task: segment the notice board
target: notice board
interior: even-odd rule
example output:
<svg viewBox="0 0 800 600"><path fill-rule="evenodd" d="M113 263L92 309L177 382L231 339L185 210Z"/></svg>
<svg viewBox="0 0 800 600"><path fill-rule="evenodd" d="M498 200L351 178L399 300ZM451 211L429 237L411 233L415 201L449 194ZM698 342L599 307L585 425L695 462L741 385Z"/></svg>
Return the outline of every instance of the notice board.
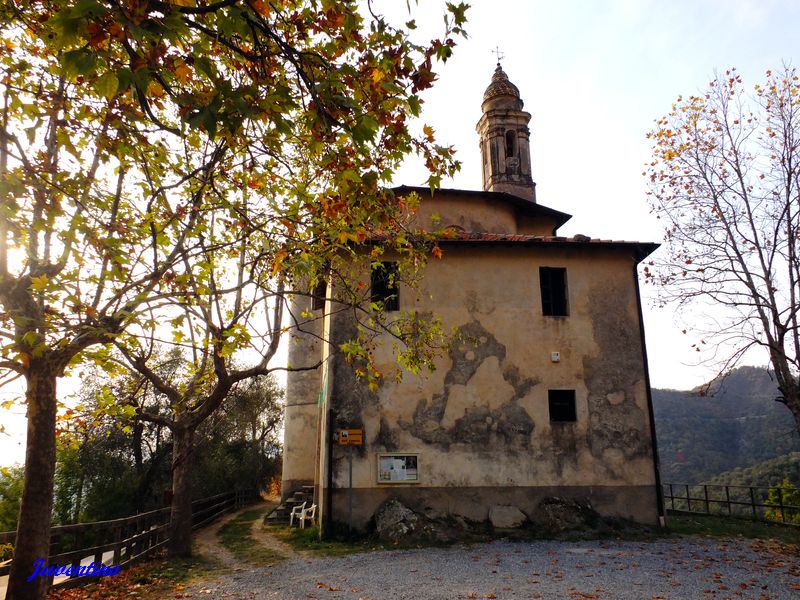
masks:
<svg viewBox="0 0 800 600"><path fill-rule="evenodd" d="M419 467L418 454L390 453L382 453L377 455L377 483L419 483Z"/></svg>

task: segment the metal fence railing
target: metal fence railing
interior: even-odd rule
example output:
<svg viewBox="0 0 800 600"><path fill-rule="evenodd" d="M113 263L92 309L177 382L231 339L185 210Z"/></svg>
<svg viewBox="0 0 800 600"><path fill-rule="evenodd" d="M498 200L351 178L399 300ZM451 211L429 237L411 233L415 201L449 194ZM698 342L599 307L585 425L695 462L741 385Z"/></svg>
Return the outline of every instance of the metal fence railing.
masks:
<svg viewBox="0 0 800 600"><path fill-rule="evenodd" d="M692 513L735 517L794 525L800 525L800 506L791 503L784 489L780 487L772 488L767 487L724 485L701 485L662 483L665 505L668 510L677 513Z"/></svg>

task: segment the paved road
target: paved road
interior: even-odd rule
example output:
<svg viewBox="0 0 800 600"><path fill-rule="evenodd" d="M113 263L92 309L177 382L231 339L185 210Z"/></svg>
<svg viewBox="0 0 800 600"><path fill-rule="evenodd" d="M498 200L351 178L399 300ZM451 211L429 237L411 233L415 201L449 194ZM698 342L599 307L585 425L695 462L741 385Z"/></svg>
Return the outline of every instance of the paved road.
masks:
<svg viewBox="0 0 800 600"><path fill-rule="evenodd" d="M492 599L554 599L589 600L628 599L632 600L717 599L800 600L800 556L775 552L766 544L744 540L719 541L692 538L641 542L596 541L572 542L496 542L478 545L362 554L333 559L295 559L267 569L247 569L185 589L184 594L199 598L298 600L316 599L389 600Z"/></svg>

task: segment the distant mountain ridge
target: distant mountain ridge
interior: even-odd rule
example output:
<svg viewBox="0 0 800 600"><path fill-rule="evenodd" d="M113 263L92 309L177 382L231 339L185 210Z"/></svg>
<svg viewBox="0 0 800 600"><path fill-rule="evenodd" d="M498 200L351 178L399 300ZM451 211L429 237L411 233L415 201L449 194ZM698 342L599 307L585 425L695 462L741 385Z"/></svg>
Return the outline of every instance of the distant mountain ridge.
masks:
<svg viewBox="0 0 800 600"><path fill-rule="evenodd" d="M702 396L700 388L690 391L653 389L653 401L662 481L670 483L698 483L735 469L747 467L794 452L800 452L800 435L796 430L794 421L788 407L774 400L778 395L776 383L767 369L754 367L740 367L722 379L708 384L709 394Z"/></svg>

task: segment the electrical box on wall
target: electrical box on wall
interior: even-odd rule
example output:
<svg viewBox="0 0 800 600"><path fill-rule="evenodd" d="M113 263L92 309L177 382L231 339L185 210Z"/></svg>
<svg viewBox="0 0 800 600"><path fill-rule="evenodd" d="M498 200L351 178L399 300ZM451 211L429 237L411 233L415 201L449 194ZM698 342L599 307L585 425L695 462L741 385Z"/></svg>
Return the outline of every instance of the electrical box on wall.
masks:
<svg viewBox="0 0 800 600"><path fill-rule="evenodd" d="M557 352L551 352L551 362L560 362L560 352L555 351Z"/></svg>

